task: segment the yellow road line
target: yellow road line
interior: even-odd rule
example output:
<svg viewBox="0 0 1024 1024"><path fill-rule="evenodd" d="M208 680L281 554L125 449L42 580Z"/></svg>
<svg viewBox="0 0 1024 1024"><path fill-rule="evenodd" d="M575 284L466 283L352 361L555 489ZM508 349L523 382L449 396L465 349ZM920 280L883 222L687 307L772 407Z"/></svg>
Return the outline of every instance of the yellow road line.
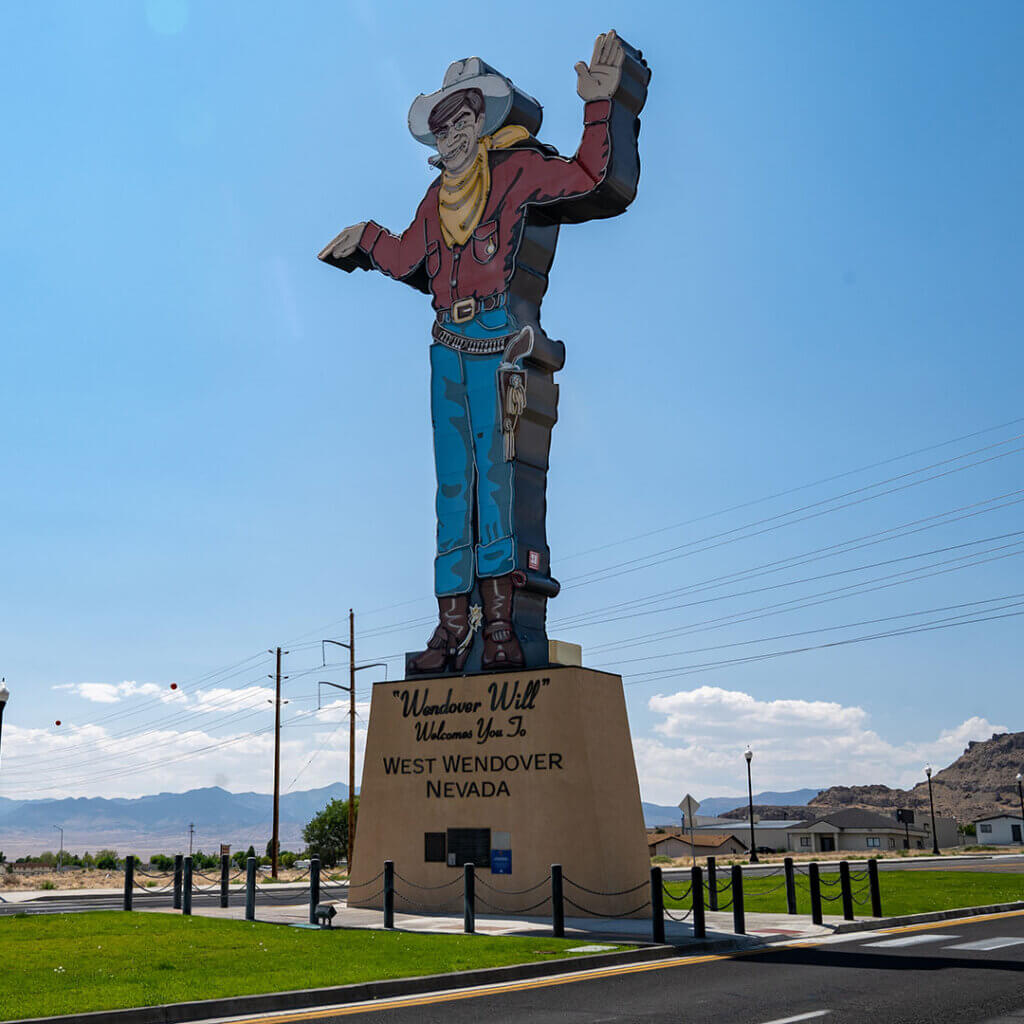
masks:
<svg viewBox="0 0 1024 1024"><path fill-rule="evenodd" d="M287 1024L323 1018L341 1017L385 1010L427 1006L439 1003L535 989L680 967L685 967L796 948L813 948L828 943L833 937L828 935L820 940L798 941L719 954L671 958L645 963L594 969L565 975L532 979L509 983L499 983L462 990L449 990L428 995L376 1000L350 1005L272 1015L249 1015L243 1019L261 1024ZM876 934L892 934L948 927L1020 916L1024 914L1023 910L974 916L877 930ZM840 938L855 940L861 933L849 933Z"/></svg>

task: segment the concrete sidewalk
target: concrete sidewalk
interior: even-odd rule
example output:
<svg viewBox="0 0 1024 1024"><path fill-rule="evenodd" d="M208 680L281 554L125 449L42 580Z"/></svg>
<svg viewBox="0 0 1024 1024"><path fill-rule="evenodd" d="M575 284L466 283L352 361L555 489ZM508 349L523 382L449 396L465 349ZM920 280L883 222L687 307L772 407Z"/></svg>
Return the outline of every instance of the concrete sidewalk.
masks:
<svg viewBox="0 0 1024 1024"><path fill-rule="evenodd" d="M750 913L746 915L746 936L734 934L732 913L708 913L706 917L706 940L695 940L691 923L665 919L665 940L667 944L682 946L729 942L752 944L771 940L813 938L831 935L844 920L840 917L827 916L822 926L814 925L807 916ZM618 920L565 916L565 936L585 942L612 942L652 943L652 924L650 918ZM547 936L551 934L551 918L487 914L476 914L476 933L491 935ZM395 913L395 927L400 930L445 934L463 933L463 915L442 914L420 915ZM335 908L334 928L384 929L382 911L347 907L344 903L330 901ZM262 905L257 901L256 920L267 923L308 926L309 908L306 901L292 905ZM244 920L244 902L225 909L214 907L193 908L194 915ZM181 913L167 908L147 908L136 901L136 909L152 912Z"/></svg>

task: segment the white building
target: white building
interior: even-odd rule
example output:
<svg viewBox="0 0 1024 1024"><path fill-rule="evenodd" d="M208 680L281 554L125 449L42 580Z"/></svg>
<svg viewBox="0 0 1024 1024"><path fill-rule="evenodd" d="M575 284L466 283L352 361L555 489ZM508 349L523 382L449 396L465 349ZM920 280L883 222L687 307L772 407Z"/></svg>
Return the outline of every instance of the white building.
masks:
<svg viewBox="0 0 1024 1024"><path fill-rule="evenodd" d="M916 824L906 826L887 815L860 809L849 809L802 821L770 820L754 821L755 844L759 852L784 851L799 853L812 853L846 851L864 851L869 854L895 851L901 849L932 849L930 818L927 812L919 815ZM695 829L696 837L703 833L728 833L749 844L750 821L730 819L698 819ZM940 849L953 847L959 844L955 819L936 816L936 829Z"/></svg>
<svg viewBox="0 0 1024 1024"><path fill-rule="evenodd" d="M979 819L975 822L977 842L981 844L996 845L1010 845L1024 843L1024 830L1022 820L1019 816L999 815Z"/></svg>

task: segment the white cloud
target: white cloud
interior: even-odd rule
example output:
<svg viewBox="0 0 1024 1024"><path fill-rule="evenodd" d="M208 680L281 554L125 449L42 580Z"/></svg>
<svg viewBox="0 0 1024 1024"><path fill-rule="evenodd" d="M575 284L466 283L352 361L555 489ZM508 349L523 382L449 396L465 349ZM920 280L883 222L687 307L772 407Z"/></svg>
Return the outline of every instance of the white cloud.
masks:
<svg viewBox="0 0 1024 1024"><path fill-rule="evenodd" d="M975 716L925 742L891 742L872 729L869 715L863 708L834 702L785 699L761 701L744 692L703 685L693 690L651 697L649 709L662 716L652 735L633 738L638 771L645 800L674 804L687 790L695 795L742 794L747 786L743 748L749 743L754 751L754 790L788 790L806 787L879 783L905 787L920 781L925 760L942 768L961 754L968 741L985 739L1008 728Z"/></svg>
<svg viewBox="0 0 1024 1024"><path fill-rule="evenodd" d="M0 773L0 796L25 799L74 796L130 797L218 785L233 791L271 792L273 785L273 708L263 703L267 719L249 718L228 730L214 732L199 726L150 726L133 733L123 724L77 726L70 722L48 728L26 728L4 723L3 769ZM296 775L295 790L309 789L348 779L348 745L347 720L317 715L307 710L288 710L282 729L281 764L282 791L288 791ZM356 780L361 778L368 706L357 707L356 748ZM218 710L231 712L239 708L216 703ZM188 710L210 710L197 704Z"/></svg>
<svg viewBox="0 0 1024 1024"><path fill-rule="evenodd" d="M70 692L86 700L97 703L117 703L131 696L164 696L176 692L152 683L140 684L134 681L124 681L118 684L100 683L78 683L55 685L54 690Z"/></svg>

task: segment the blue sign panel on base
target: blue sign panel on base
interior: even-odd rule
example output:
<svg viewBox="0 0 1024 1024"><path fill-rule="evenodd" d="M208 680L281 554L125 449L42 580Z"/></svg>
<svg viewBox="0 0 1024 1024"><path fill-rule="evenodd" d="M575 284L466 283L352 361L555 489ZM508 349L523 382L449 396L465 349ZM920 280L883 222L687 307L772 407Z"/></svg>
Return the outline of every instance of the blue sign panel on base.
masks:
<svg viewBox="0 0 1024 1024"><path fill-rule="evenodd" d="M490 869L492 874L503 874L510 875L512 870L511 859L511 850L491 850L491 865Z"/></svg>

